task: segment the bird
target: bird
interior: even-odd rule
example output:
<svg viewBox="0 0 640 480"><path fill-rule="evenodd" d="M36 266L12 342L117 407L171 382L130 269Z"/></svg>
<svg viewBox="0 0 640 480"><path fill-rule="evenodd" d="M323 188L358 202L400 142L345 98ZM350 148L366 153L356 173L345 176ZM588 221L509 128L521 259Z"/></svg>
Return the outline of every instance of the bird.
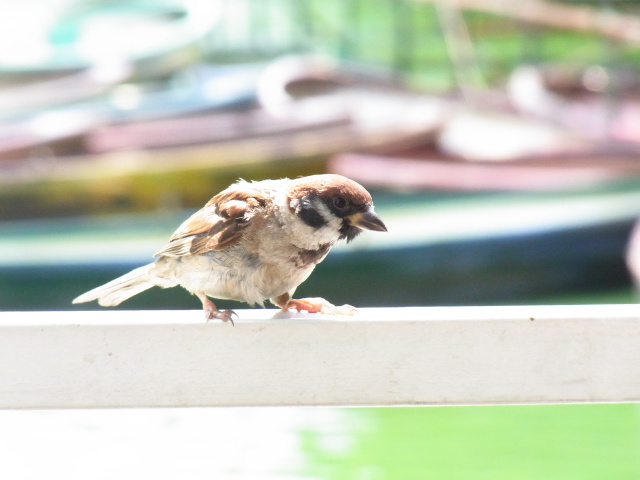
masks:
<svg viewBox="0 0 640 480"><path fill-rule="evenodd" d="M103 306L114 306L154 286L165 288L181 286L201 300L206 320L218 319L232 322L237 315L233 310L220 310L211 298L241 301L250 305L262 305L267 300L284 311L294 310L328 314L354 314L358 311L350 305L336 306L321 297L293 299L296 288L308 278L317 264L323 261L333 246L340 240L352 241L364 230L387 232L387 228L375 211L371 195L363 186L352 180L338 174L321 174L291 179L248 181L241 179L216 195L178 227L165 246L154 255L155 260L75 298L73 304L96 301Z"/></svg>

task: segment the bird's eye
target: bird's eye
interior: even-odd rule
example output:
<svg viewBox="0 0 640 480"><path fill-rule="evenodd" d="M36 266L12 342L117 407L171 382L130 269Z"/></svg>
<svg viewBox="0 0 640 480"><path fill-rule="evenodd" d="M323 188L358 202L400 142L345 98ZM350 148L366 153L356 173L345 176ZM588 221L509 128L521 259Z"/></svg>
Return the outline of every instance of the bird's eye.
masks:
<svg viewBox="0 0 640 480"><path fill-rule="evenodd" d="M340 210L344 209L347 205L347 201L342 197L341 196L337 196L333 198L333 203L334 207Z"/></svg>

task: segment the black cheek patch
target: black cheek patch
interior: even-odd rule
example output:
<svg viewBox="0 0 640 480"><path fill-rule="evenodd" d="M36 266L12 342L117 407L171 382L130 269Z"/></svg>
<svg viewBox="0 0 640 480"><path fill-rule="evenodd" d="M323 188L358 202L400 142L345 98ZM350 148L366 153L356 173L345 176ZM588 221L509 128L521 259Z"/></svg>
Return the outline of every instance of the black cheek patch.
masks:
<svg viewBox="0 0 640 480"><path fill-rule="evenodd" d="M322 216L316 209L309 200L305 199L301 201L301 202L297 210L297 214L305 224L309 226L317 229L327 225L327 222Z"/></svg>
<svg viewBox="0 0 640 480"><path fill-rule="evenodd" d="M339 239L346 239L347 243L351 241L363 231L355 226L349 224L348 221L344 221L342 226L339 231L340 233Z"/></svg>

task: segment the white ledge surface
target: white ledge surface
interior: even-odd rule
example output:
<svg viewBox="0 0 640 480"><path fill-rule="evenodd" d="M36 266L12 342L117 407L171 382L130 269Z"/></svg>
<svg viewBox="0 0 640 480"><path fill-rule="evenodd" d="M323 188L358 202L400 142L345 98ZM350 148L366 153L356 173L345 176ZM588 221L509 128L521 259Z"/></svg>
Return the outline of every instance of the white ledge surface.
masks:
<svg viewBox="0 0 640 480"><path fill-rule="evenodd" d="M274 310L239 310L235 327L218 321L205 323L201 311L164 311L10 312L0 314L0 408L36 408L329 405L340 406L377 405L466 405L582 402L640 402L640 305L576 306L458 307L360 309L360 317L331 317L313 314L282 314Z"/></svg>

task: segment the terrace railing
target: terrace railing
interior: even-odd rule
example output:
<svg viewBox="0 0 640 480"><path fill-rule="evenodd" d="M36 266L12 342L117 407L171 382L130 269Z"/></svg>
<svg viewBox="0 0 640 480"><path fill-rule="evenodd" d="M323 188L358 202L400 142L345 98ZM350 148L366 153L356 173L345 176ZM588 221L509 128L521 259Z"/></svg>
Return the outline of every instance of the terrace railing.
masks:
<svg viewBox="0 0 640 480"><path fill-rule="evenodd" d="M200 311L173 311L11 312L0 314L0 409L43 408L324 405L345 406L532 404L574 402L640 402L640 305L601 305L595 306L454 307L362 309L360 317L328 317L304 314L279 314L274 310L241 310L235 326L219 322L205 323Z"/></svg>

